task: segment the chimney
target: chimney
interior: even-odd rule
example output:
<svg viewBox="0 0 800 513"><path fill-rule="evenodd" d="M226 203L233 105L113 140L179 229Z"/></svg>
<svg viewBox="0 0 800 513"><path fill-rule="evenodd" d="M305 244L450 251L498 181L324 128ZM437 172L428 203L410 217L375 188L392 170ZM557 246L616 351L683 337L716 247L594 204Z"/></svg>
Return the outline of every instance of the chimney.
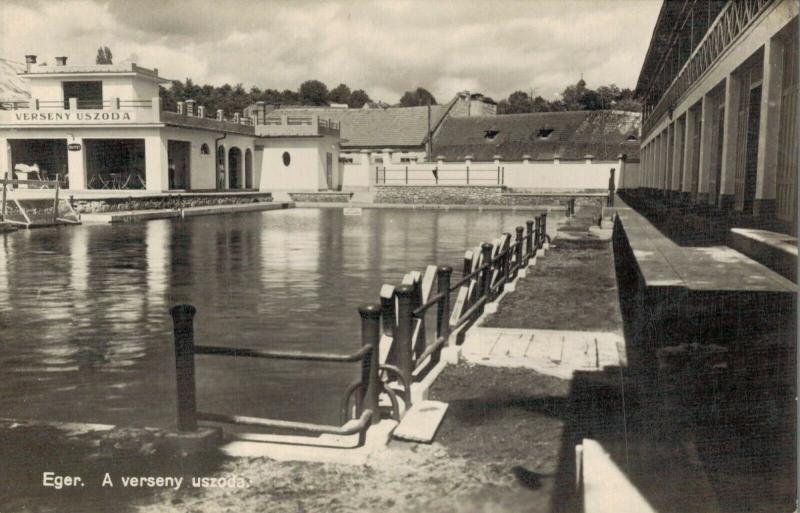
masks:
<svg viewBox="0 0 800 513"><path fill-rule="evenodd" d="M186 115L190 117L194 116L194 106L196 102L195 100L191 99L187 100L186 101Z"/></svg>
<svg viewBox="0 0 800 513"><path fill-rule="evenodd" d="M68 56L60 56L59 57L55 57L57 67L58 66L66 66Z"/></svg>
<svg viewBox="0 0 800 513"><path fill-rule="evenodd" d="M158 68L153 68L153 75L158 76Z"/></svg>
<svg viewBox="0 0 800 513"><path fill-rule="evenodd" d="M30 69L33 64L36 64L37 60L37 56L35 55L25 55L26 69L27 72L30 72Z"/></svg>

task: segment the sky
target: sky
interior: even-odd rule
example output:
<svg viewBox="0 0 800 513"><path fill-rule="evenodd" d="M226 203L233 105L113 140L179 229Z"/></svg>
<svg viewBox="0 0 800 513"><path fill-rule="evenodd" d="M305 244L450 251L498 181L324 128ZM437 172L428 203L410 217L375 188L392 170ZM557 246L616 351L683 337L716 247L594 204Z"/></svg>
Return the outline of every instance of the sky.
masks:
<svg viewBox="0 0 800 513"><path fill-rule="evenodd" d="M116 63L129 60L148 68L156 67L164 78L216 85L241 83L247 88L295 89L307 79L320 79L332 89L341 82L353 89L363 89L374 99L396 104L403 92L422 85L442 103L463 90L483 93L499 101L518 89L551 99L582 76L589 87L612 84L633 88L639 74L662 0L515 0L341 1L169 0L3 0L0 6L0 57L24 63L24 54L37 54L40 61L54 62L54 56L68 55L70 64L93 63L99 45L110 47Z"/></svg>

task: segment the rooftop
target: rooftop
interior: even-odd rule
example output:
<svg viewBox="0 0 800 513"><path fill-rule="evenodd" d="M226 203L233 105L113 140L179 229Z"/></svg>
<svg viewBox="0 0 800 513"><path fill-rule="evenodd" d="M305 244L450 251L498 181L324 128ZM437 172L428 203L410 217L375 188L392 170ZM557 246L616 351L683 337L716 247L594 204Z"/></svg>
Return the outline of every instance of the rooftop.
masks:
<svg viewBox="0 0 800 513"><path fill-rule="evenodd" d="M294 116L315 115L340 124L343 149L363 148L410 147L424 145L427 138L428 128L428 106L420 107L402 107L359 109L346 109L322 107L283 108L267 113L267 119L278 118L282 115ZM453 102L443 105L431 105L431 129L435 129L452 106Z"/></svg>
<svg viewBox="0 0 800 513"><path fill-rule="evenodd" d="M578 160L590 155L599 160L616 160L621 153L633 158L639 158L639 131L641 118L640 113L606 110L602 111L583 111L549 112L463 118L459 117L447 117L434 140L434 154L444 156L446 160L460 160L469 154L477 161L493 160L494 155L501 155L504 160L521 160L524 155L529 155L532 160L550 160L556 157L567 160Z"/></svg>
<svg viewBox="0 0 800 513"><path fill-rule="evenodd" d="M28 70L23 69L18 74L25 78L39 78L51 75L70 75L74 74L89 75L136 75L153 80L160 83L166 83L170 82L169 80L158 76L158 70L145 68L138 65L132 62L125 62L118 64L63 65L31 65Z"/></svg>

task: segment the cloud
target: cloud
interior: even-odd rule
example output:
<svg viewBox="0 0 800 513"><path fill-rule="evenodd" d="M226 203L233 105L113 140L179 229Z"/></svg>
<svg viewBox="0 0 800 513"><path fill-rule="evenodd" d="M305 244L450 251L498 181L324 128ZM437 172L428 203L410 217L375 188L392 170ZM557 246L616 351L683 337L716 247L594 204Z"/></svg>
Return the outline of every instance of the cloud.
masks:
<svg viewBox="0 0 800 513"><path fill-rule="evenodd" d="M582 74L590 86L615 83L622 87L634 87L660 6L657 0L542 0L535 2L500 0L492 2L441 0L437 2L405 1L257 1L253 0L189 1L68 0L63 2L4 2L0 9L2 57L20 61L25 53L35 53L50 61L54 55L70 55L70 63L93 62L98 45L110 46L118 61L134 55L142 66L157 67L167 78L190 78L199 83L236 83L263 88L296 89L301 82L315 77L332 87L340 83L366 90L372 97L395 103L403 92L420 85L429 89L443 102L460 89L479 91L499 99L521 88L550 98Z"/></svg>

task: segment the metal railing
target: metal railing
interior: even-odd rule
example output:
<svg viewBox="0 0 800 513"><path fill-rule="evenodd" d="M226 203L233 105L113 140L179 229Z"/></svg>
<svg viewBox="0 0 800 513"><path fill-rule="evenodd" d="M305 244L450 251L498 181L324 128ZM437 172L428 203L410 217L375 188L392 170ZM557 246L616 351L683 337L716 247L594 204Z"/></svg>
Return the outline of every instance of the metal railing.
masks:
<svg viewBox="0 0 800 513"><path fill-rule="evenodd" d="M65 202L67 215L72 215L75 219L70 219L59 215L59 202L64 200L60 198L61 182L60 174L55 174L55 180L36 180L0 179L2 190L0 194L0 222L21 225L28 227L35 225L38 221L33 218L42 215L39 211L48 209L34 208L38 213L30 212L22 204L20 198L14 197L9 200L8 194L15 189L29 189L36 190L47 189L53 191L52 212L45 215L46 222L54 224L60 223L76 223L79 217L69 202ZM8 209L10 202L22 218L18 219L9 218ZM21 200L40 203L49 201L49 199L32 199Z"/></svg>
<svg viewBox="0 0 800 513"><path fill-rule="evenodd" d="M364 445L367 427L380 421L379 409L378 349L381 305L365 305L360 307L362 343L361 348L351 354L309 353L282 351L271 351L195 344L193 322L196 311L195 306L183 304L171 308L173 322L178 400L177 425L179 431L196 431L199 421L226 423L298 431L315 434L351 435L359 433L358 445ZM361 362L362 378L348 387L342 401L343 426L326 425L247 416L222 414L198 411L196 405L195 355L204 355L338 363ZM350 399L358 391L359 397L355 404L357 418L354 422L348 419Z"/></svg>
<svg viewBox="0 0 800 513"><path fill-rule="evenodd" d="M496 243L483 243L478 250L465 255L462 278L451 284L452 268L447 266L429 266L422 280L419 273L408 273L399 287L385 285L381 291L380 304L363 305L359 309L361 320L361 348L350 354L312 353L288 351L278 351L195 344L194 329L195 308L191 305L177 305L170 310L173 321L178 401L177 422L179 431L195 431L199 421L226 423L306 432L316 434L359 435L359 446L364 443L367 428L381 420L381 395L385 394L393 418L400 421L401 411L398 391L402 393L403 412L412 405L411 385L424 377L426 370L440 362L442 349L454 340L453 335L479 318L487 303L496 299L510 281L514 280L549 239L546 233L546 212L526 222L526 228L518 225L513 242L509 233L503 234ZM195 355L220 356L337 363L361 362L361 379L348 385L341 401L342 426L337 426L198 411L196 404ZM435 338L430 345L426 343L425 313L436 308ZM431 295L434 280L436 284L436 293ZM455 303L450 301L453 293L457 294ZM355 404L350 402L357 392Z"/></svg>
<svg viewBox="0 0 800 513"><path fill-rule="evenodd" d="M671 82L666 86L668 68L662 66L658 76L653 82L652 88L660 87L663 92L653 108L642 122L642 140L647 137L661 117L671 108L675 108L677 102L690 87L695 83L726 49L730 47L751 24L774 0L735 0L727 3L714 21L697 47Z"/></svg>
<svg viewBox="0 0 800 513"><path fill-rule="evenodd" d="M454 333L475 321L483 313L485 305L498 297L507 283L514 280L549 239L546 233L546 213L542 213L534 220L526 221L527 230L521 226L516 227L516 238L511 242L511 234L503 234L495 245L485 241L477 251L466 253L461 279L451 285L452 268L448 266L430 266L428 272L434 271L438 291L431 296L433 279L417 279L411 274L405 276L403 284L397 287L385 285L381 295L382 318L381 361L380 367L385 382L384 389L391 396L392 404L397 404L394 387L390 386L393 376L402 393L406 411L411 405L411 384L423 375L426 368L439 362L442 350ZM435 339L430 345L426 344L425 314L436 307ZM451 301L452 293L457 293L456 302Z"/></svg>
<svg viewBox="0 0 800 513"><path fill-rule="evenodd" d="M390 168L386 166L375 166L375 183L379 185L421 185L425 184L442 185L503 185L505 176L504 166L488 167L476 167L466 166L462 168L451 169L435 167L425 168L417 168L405 166Z"/></svg>

